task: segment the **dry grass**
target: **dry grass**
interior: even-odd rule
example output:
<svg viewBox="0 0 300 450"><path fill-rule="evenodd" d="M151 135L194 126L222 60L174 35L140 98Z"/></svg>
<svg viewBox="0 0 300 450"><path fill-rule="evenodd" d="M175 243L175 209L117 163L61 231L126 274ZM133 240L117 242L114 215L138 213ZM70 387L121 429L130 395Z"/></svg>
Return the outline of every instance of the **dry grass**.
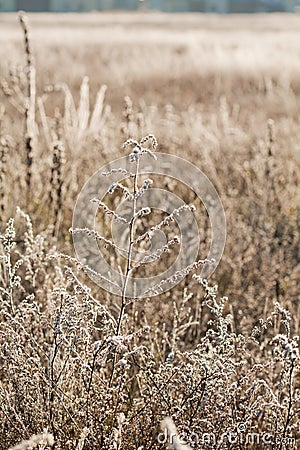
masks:
<svg viewBox="0 0 300 450"><path fill-rule="evenodd" d="M274 439L271 449L299 448L299 371L298 338L300 325L299 288L299 177L300 17L287 15L235 16L170 15L152 14L30 15L34 63L24 53L22 32L14 15L0 15L0 73L2 82L0 124L1 271L0 276L1 317L0 332L0 448L27 448L30 443L48 449L54 439L54 449L159 449L160 422L169 435L174 431L173 448L185 448L179 438L181 433L202 439L204 433L210 433L210 441L197 443L196 448L221 448L221 438L238 432L239 442L228 442L223 448L250 449L247 433L259 433L251 448L264 448L263 436L269 433ZM215 184L226 210L228 232L224 258L209 283L191 274L172 291L126 305L125 299L106 293L84 276L85 268L74 264L69 232L75 200L84 182L102 165L124 154L122 143L130 137L140 139L151 132L157 136L160 151L175 153L197 164ZM202 207L197 203L200 234L205 237L200 256L205 257L211 232ZM159 216L139 217L138 232L155 225ZM115 267L125 267L124 259L120 261L112 249L105 250ZM180 186L180 196L189 204L195 200L191 192ZM171 179L156 178L155 184L177 190ZM114 209L120 200L118 192L106 199L109 207ZM105 214L100 215L101 232L106 233L109 225ZM173 257L167 254L165 259L158 258L157 268L163 268ZM37 73L36 102L33 93L32 70ZM176 229L167 228L171 240ZM48 442L37 444L45 436L50 436ZM28 135L35 144L28 149ZM26 120L31 106L31 121Z"/></svg>

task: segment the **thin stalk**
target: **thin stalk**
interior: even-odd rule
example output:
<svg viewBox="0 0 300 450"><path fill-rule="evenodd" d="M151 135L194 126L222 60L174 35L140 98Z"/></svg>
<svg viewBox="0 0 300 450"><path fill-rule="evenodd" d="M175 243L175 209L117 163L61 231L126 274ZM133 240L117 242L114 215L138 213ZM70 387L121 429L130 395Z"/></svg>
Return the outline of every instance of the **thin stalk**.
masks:
<svg viewBox="0 0 300 450"><path fill-rule="evenodd" d="M30 29L27 16L22 11L19 15L19 20L23 30L24 35L24 39L26 59L27 92L26 94L25 113L25 138L26 160L27 169L26 178L28 201L29 199L29 192L31 188L32 172L33 158L35 134L35 115L36 93L36 72L30 38Z"/></svg>
<svg viewBox="0 0 300 450"><path fill-rule="evenodd" d="M291 367L289 373L289 398L288 409L286 419L282 436L280 444L280 448L279 450L283 449L285 444L284 443L286 437L288 426L290 422L292 410L293 400L293 379L294 361L291 361Z"/></svg>
<svg viewBox="0 0 300 450"><path fill-rule="evenodd" d="M11 313L13 316L15 312L13 298L13 273L11 261L11 256L9 253L7 256L7 265L8 279L9 287L8 292L9 304L11 309Z"/></svg>
<svg viewBox="0 0 300 450"><path fill-rule="evenodd" d="M127 258L125 276L121 296L121 306L119 315L117 325L115 336L120 336L122 322L124 315L126 307L126 293L131 270L132 270L131 263L131 259L132 251L134 243L134 222L136 214L137 206L138 181L139 167L139 159L137 159L134 177L134 184L132 206L132 215L129 226L129 242ZM113 362L112 369L109 382L109 387L113 386L112 385L113 377L115 368L116 360L116 352L114 352Z"/></svg>

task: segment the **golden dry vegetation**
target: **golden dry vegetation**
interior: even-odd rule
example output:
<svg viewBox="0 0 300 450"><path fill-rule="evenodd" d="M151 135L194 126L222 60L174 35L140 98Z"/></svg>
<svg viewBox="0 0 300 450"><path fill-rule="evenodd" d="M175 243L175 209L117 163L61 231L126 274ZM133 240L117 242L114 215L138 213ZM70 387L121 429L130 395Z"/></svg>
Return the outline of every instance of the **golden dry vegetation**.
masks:
<svg viewBox="0 0 300 450"><path fill-rule="evenodd" d="M168 433L183 432L192 447L202 449L299 448L300 388L298 342L300 323L299 284L300 46L300 15L213 16L196 14L118 13L81 15L29 15L31 34L25 18L22 29L15 14L0 14L0 157L1 266L0 285L1 309L0 342L0 449L6 449L25 441L20 448L91 449L156 449L168 446L158 442L161 422ZM190 274L171 291L131 302L103 291L84 274L87 268L74 264L70 230L76 198L87 179L104 164L132 151L121 146L128 138L139 139L153 133L159 142L156 151L178 155L197 165L209 177L221 197L227 220L227 241L222 261L208 283ZM206 258L211 230L202 205L197 203L200 235L204 237L199 257ZM173 190L189 205L195 201L193 193L167 178L156 178L159 186ZM137 234L161 220L159 215L146 214L137 221ZM157 258L156 268L140 269L140 276L165 267L172 259L172 252ZM103 250L116 268L124 268L127 262L111 248ZM100 206L100 231L107 234L110 222ZM116 208L121 197L117 191L108 200L111 208ZM168 223L167 236L173 236L177 226ZM272 446L262 440L266 433L272 436ZM174 438L173 448L185 448Z"/></svg>

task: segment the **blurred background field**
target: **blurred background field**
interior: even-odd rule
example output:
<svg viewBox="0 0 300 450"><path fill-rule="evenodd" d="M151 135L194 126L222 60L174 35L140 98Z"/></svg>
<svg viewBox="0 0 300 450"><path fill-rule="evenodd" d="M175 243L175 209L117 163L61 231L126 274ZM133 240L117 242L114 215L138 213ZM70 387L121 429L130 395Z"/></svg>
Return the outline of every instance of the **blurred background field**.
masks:
<svg viewBox="0 0 300 450"><path fill-rule="evenodd" d="M193 14L176 15L156 13L97 13L93 14L67 14L63 15L31 14L32 37L40 87L47 83L66 81L74 90L78 89L82 77L87 74L94 90L102 83L109 84L108 99L114 98L119 102L125 92L138 99L142 96L148 102L174 103L177 108L185 109L190 104L210 104L223 95L229 96L231 102L235 101L243 105L261 99L267 108L271 106L273 114L286 113L286 108L294 107L291 97L299 92L300 63L299 50L300 16L279 14L233 15L224 16ZM10 63L21 64L23 60L22 32L14 14L0 14L1 72ZM272 89L272 82L276 89L266 102L262 92ZM271 103L282 92L279 109Z"/></svg>

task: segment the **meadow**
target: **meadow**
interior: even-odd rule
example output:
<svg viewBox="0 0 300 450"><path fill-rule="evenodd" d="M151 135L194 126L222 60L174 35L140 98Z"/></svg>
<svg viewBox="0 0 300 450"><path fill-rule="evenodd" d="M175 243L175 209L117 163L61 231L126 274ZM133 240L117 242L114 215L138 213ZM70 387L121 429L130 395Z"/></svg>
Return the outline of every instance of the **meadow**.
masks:
<svg viewBox="0 0 300 450"><path fill-rule="evenodd" d="M58 450L194 448L201 449L300 449L300 384L298 343L300 330L299 278L300 274L300 176L300 15L217 16L196 14L126 13L58 14L0 15L0 315L0 449L52 448ZM161 152L179 156L199 167L215 186L224 207L227 224L226 246L220 263L209 280L201 278L200 262L173 288L154 296L126 298L126 284L120 296L105 290L91 279L91 269L76 261L72 240L72 217L78 194L94 172L115 159L129 154L136 172L118 186L112 186L97 214L97 230L93 236L112 268L125 274L135 268L140 278L162 271L174 262L177 252L178 225L160 211L138 210L137 198L149 188L142 175L138 176L139 160ZM187 205L195 204L201 243L198 258L207 258L212 231L204 206L190 189L173 181L171 175L153 177L154 185L178 195ZM130 253L142 240L137 239L158 223L166 238L166 248L157 250L149 264L142 260L134 267ZM133 202L128 221L129 229L127 257L112 242L111 222L123 219L111 213L125 197Z"/></svg>

